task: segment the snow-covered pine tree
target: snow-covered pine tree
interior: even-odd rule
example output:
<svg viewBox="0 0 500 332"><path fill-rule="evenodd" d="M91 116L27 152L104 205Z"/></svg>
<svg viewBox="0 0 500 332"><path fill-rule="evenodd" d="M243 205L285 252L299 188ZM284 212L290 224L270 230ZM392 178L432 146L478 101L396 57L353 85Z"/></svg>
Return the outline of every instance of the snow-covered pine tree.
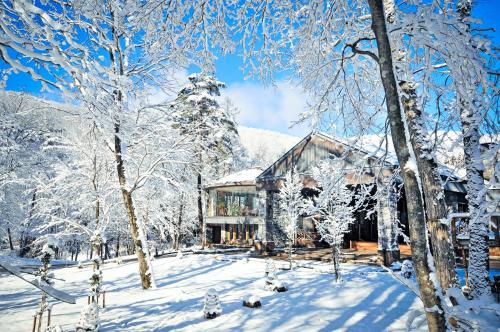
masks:
<svg viewBox="0 0 500 332"><path fill-rule="evenodd" d="M355 221L353 214L354 206L350 203L353 199L353 193L348 189L346 175L341 166L341 162L336 162L325 160L313 169L313 174L319 194L313 207L311 204L310 213L315 219L315 225L322 239L330 245L332 250L332 261L336 282L340 281L340 250L344 241L344 236L349 230L349 225Z"/></svg>
<svg viewBox="0 0 500 332"><path fill-rule="evenodd" d="M288 251L289 268L292 269L292 265L293 261L292 254L293 247L295 243L299 226L300 217L306 206L304 198L302 194L303 184L296 167L294 167L285 174L282 186L278 194L278 213L277 222L279 227L286 237L286 243Z"/></svg>
<svg viewBox="0 0 500 332"><path fill-rule="evenodd" d="M210 166L223 164L226 159L231 158L233 151L233 145L238 136L237 128L233 118L233 114L228 113L229 108L222 107L219 102L220 91L225 85L214 77L203 73L198 74L191 74L188 78L190 82L180 90L175 101L171 104L173 127L181 132L181 136L188 136L194 152L193 171L197 180L198 198L197 196L198 214L202 248L206 245L206 228L203 217L203 187L205 178L215 171Z"/></svg>

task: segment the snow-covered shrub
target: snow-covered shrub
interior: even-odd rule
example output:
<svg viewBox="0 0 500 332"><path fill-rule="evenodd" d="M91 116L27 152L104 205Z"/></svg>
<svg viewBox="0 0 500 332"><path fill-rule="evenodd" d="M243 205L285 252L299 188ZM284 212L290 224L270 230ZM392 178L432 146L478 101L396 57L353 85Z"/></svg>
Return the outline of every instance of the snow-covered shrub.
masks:
<svg viewBox="0 0 500 332"><path fill-rule="evenodd" d="M409 278L413 275L414 271L412 261L408 260L404 260L401 266L401 273L405 278Z"/></svg>
<svg viewBox="0 0 500 332"><path fill-rule="evenodd" d="M257 308L262 306L261 302L260 297L259 297L255 295L251 295L249 296L243 300L243 306L245 306L251 308Z"/></svg>
<svg viewBox="0 0 500 332"><path fill-rule="evenodd" d="M76 332L87 331L98 331L100 325L99 322L99 308L96 302L92 302L83 308L81 312L80 319L76 327Z"/></svg>
<svg viewBox="0 0 500 332"><path fill-rule="evenodd" d="M50 263L51 259L53 259L56 253L59 243L57 239L52 235L48 235L46 238L46 242L43 246L42 251L40 257L42 265L35 273L38 283L43 286L44 285L52 286L54 282L50 279L53 278L53 274L49 273ZM42 291L42 294L38 309L34 312L35 319L41 321L43 315L46 310L51 310L51 306L47 300L47 294Z"/></svg>
<svg viewBox="0 0 500 332"><path fill-rule="evenodd" d="M265 276L269 281L269 279L273 280L276 279L276 267L273 260L268 258L265 263L266 263L265 268Z"/></svg>
<svg viewBox="0 0 500 332"><path fill-rule="evenodd" d="M63 332L63 330L60 325L51 325L46 328L45 332Z"/></svg>
<svg viewBox="0 0 500 332"><path fill-rule="evenodd" d="M222 313L221 305L220 304L219 297L215 289L211 288L207 292L205 296L204 303L203 313L205 318L210 319L212 319L218 316Z"/></svg>
<svg viewBox="0 0 500 332"><path fill-rule="evenodd" d="M177 253L176 257L179 259L182 259L184 255L183 254L181 250L180 249Z"/></svg>
<svg viewBox="0 0 500 332"><path fill-rule="evenodd" d="M273 260L269 259L266 260L265 275L265 280L264 289L271 291L282 292L287 291L287 287L286 286L283 282L279 281L277 276L276 273L276 267Z"/></svg>

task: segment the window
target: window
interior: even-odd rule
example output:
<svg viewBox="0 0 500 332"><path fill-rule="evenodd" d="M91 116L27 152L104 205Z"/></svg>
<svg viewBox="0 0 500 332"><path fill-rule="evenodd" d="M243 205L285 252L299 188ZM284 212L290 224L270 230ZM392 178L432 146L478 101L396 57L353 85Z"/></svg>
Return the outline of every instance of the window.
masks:
<svg viewBox="0 0 500 332"><path fill-rule="evenodd" d="M226 191L216 191L216 197L215 216L258 216L258 199L256 193L246 193Z"/></svg>

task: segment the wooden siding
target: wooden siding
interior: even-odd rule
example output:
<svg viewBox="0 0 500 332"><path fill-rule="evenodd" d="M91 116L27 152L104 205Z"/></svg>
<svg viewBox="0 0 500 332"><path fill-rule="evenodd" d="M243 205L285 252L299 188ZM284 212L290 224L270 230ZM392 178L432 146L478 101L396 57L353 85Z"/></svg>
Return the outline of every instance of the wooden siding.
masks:
<svg viewBox="0 0 500 332"><path fill-rule="evenodd" d="M280 188L282 184L282 179L287 171L295 167L300 174L305 187L314 187L315 183L312 177L312 169L321 161L327 159L343 157L344 161L342 168L346 169L348 184L372 183L374 180L374 175L377 171L375 167L375 160L372 158L366 158L366 153L351 149L346 149L345 145L326 136L314 133L309 135L301 141L261 174L257 179L257 190L276 190ZM354 170L356 163L364 163L364 168L362 173ZM384 167L384 175L389 175L392 171L392 167Z"/></svg>

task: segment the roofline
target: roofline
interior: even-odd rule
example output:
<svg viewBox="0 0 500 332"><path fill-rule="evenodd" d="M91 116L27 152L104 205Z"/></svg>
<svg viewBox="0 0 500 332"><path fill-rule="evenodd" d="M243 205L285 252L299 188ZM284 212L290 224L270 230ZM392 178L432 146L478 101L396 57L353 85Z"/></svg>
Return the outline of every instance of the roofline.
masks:
<svg viewBox="0 0 500 332"><path fill-rule="evenodd" d="M356 147L349 143L345 142L343 142L335 137L329 135L324 133L318 132L319 133L314 133L316 134L332 141L334 141L343 145L343 146L347 146L353 149L354 150L361 152L368 155L370 154L370 152L364 149ZM383 161L388 165L386 166L398 166L396 165L391 163L384 159ZM373 160L377 161L381 160L381 158L377 158L374 156L368 157Z"/></svg>
<svg viewBox="0 0 500 332"><path fill-rule="evenodd" d="M335 142L341 144L345 147L347 146L353 149L368 155L369 153L368 151L355 147L350 144L347 144L335 138L324 133L311 131L310 133L288 150L279 158L268 167L259 175L258 175L256 179L262 179L262 175L282 160L292 151L297 147L304 141L311 138L314 135L320 136L327 140ZM385 166L393 167L398 166L384 160ZM380 158L370 157L368 158L375 160L380 160Z"/></svg>
<svg viewBox="0 0 500 332"><path fill-rule="evenodd" d="M280 157L268 167L260 174L255 178L258 179L266 172L272 168L272 167L283 159L292 151L304 141L309 138L315 133L311 131L308 135L307 135L301 140L288 150Z"/></svg>
<svg viewBox="0 0 500 332"><path fill-rule="evenodd" d="M244 182L235 182L223 184L218 184L208 185L204 187L205 190L210 189L220 188L227 187L233 187L252 186L256 187L257 184L255 182L251 183L243 181Z"/></svg>

